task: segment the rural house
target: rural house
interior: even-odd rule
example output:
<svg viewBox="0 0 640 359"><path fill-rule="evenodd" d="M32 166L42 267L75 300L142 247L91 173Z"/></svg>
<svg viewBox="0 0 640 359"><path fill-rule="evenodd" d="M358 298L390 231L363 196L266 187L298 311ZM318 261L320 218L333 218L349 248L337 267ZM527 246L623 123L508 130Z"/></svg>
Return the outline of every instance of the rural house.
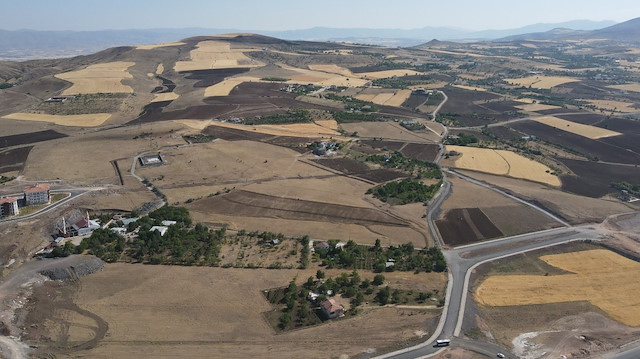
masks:
<svg viewBox="0 0 640 359"><path fill-rule="evenodd" d="M19 214L18 204L17 203L18 199L14 197L4 197L0 198L0 218L4 216L16 215Z"/></svg>
<svg viewBox="0 0 640 359"><path fill-rule="evenodd" d="M24 199L26 205L32 205L48 203L50 199L50 185L47 183L39 183L32 186L28 186L24 188Z"/></svg>
<svg viewBox="0 0 640 359"><path fill-rule="evenodd" d="M333 319L344 316L344 307L338 303L333 299L329 299L324 301L320 304L321 310L329 319Z"/></svg>

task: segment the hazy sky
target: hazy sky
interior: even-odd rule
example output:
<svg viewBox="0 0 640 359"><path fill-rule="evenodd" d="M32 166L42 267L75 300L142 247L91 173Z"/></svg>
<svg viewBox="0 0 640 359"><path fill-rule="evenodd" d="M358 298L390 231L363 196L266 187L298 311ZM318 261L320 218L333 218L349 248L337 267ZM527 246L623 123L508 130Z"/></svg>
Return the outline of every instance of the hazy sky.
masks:
<svg viewBox="0 0 640 359"><path fill-rule="evenodd" d="M547 23L560 22L580 19L624 21L640 16L640 0L535 0L531 1L505 0L321 0L108 0L3 0L0 28L9 30L24 29L47 30L87 30L197 27L208 28L252 30L278 30L301 29L317 26L334 27L398 28L407 29L429 26L445 26L477 30L514 28L541 22Z"/></svg>

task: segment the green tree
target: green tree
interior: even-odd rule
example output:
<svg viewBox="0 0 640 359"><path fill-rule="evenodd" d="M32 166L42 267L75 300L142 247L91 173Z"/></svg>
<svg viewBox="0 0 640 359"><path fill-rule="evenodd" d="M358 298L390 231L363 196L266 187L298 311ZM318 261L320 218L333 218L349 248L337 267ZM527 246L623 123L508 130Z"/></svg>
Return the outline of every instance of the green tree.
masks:
<svg viewBox="0 0 640 359"><path fill-rule="evenodd" d="M374 277L372 284L378 286L384 283L385 279L384 275L380 274L379 274L375 276Z"/></svg>
<svg viewBox="0 0 640 359"><path fill-rule="evenodd" d="M316 278L319 279L319 280L324 278L325 277L325 273L323 271L319 270L317 270L316 274Z"/></svg>
<svg viewBox="0 0 640 359"><path fill-rule="evenodd" d="M375 297L375 301L379 303L381 305L385 305L388 303L390 295L390 289L387 285L386 287L379 290Z"/></svg>

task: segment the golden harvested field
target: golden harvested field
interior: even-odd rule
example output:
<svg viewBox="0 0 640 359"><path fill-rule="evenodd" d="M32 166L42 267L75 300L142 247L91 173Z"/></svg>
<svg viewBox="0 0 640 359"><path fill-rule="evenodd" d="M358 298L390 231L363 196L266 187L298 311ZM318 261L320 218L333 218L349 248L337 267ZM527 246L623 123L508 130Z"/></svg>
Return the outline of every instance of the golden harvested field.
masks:
<svg viewBox="0 0 640 359"><path fill-rule="evenodd" d="M194 120L185 119L181 120L173 120L173 122L179 123L193 129L202 130L207 127L213 124L214 120Z"/></svg>
<svg viewBox="0 0 640 359"><path fill-rule="evenodd" d="M537 122L568 132L592 139L596 139L621 135L621 133L602 128L569 121L551 116L545 116L532 119Z"/></svg>
<svg viewBox="0 0 640 359"><path fill-rule="evenodd" d="M593 105L598 109L603 109L609 111L614 111L626 113L637 112L640 110L634 107L633 103L619 101L609 100L581 100L579 101L585 101Z"/></svg>
<svg viewBox="0 0 640 359"><path fill-rule="evenodd" d="M140 45L136 46L137 51L138 50L152 50L158 48L164 47L177 46L183 45L186 43L180 42L170 42L168 43L157 44L145 45Z"/></svg>
<svg viewBox="0 0 640 359"><path fill-rule="evenodd" d="M551 210L560 214L569 221L573 223L581 223L593 221L601 221L609 215L629 212L632 209L617 199L610 200L590 198L560 191L541 184L537 184L513 178L469 171L459 170L459 172L465 175L506 189L525 199L535 199Z"/></svg>
<svg viewBox="0 0 640 359"><path fill-rule="evenodd" d="M409 75L420 75L423 73L417 71L406 69L400 69L396 70L387 70L370 72L358 73L357 76L367 79L372 80L384 78L389 78L395 76L399 77Z"/></svg>
<svg viewBox="0 0 640 359"><path fill-rule="evenodd" d="M160 75L164 72L164 66L161 62L160 64L158 64L156 69L155 74Z"/></svg>
<svg viewBox="0 0 640 359"><path fill-rule="evenodd" d="M178 72L187 71L230 68L253 67L263 66L265 64L247 57L243 52L247 49L231 49L230 43L222 41L202 41L197 44L195 49L190 52L190 61L177 61L174 67L174 71Z"/></svg>
<svg viewBox="0 0 640 359"><path fill-rule="evenodd" d="M607 87L621 90L637 92L640 92L640 84L638 83L629 83L631 84L613 85L607 86Z"/></svg>
<svg viewBox="0 0 640 359"><path fill-rule="evenodd" d="M307 67L311 70L325 72L337 74L342 75L348 77L353 77L355 76L350 70L340 66L333 64L312 64Z"/></svg>
<svg viewBox="0 0 640 359"><path fill-rule="evenodd" d="M532 87L545 89L549 89L556 86L567 83L581 81L578 79L569 77L555 76L543 76L536 75L523 78L504 79L505 81L517 86Z"/></svg>
<svg viewBox="0 0 640 359"><path fill-rule="evenodd" d="M222 81L206 88L204 92L204 97L223 96L228 96L231 91L237 86L244 82L259 82L259 79L251 77L242 76L242 77L229 78Z"/></svg>
<svg viewBox="0 0 640 359"><path fill-rule="evenodd" d="M384 92L386 93L372 94L367 94L357 95L356 98L359 99L366 101L370 101L376 104L383 105L388 101L395 95L394 92Z"/></svg>
<svg viewBox="0 0 640 359"><path fill-rule="evenodd" d="M524 111L531 112L541 111L560 108L559 106L548 105L537 103L529 103L529 104L514 106Z"/></svg>
<svg viewBox="0 0 640 359"><path fill-rule="evenodd" d="M14 113L2 117L6 119L25 121L33 121L53 123L54 124L63 126L92 127L100 126L109 119L112 115L107 113L74 115L52 115L46 114L24 113Z"/></svg>
<svg viewBox="0 0 640 359"><path fill-rule="evenodd" d="M467 90L472 91L477 91L482 92L487 91L486 89L478 87L461 85L453 85L453 86L458 88Z"/></svg>
<svg viewBox="0 0 640 359"><path fill-rule="evenodd" d="M508 306L587 301L600 308L615 320L630 326L640 326L640 304L637 299L640 295L640 283L637 279L637 275L640 270L640 263L628 259L608 250L598 249L586 251L541 256L540 260L570 273L546 276L534 275L514 275L492 276L486 279L476 290L475 297L481 304L491 306Z"/></svg>
<svg viewBox="0 0 640 359"><path fill-rule="evenodd" d="M154 99L150 102L158 102L169 101L177 99L179 95L173 92L167 92L169 93L164 93L154 94Z"/></svg>
<svg viewBox="0 0 640 359"><path fill-rule="evenodd" d="M363 86L369 81L353 76L348 76L320 71L309 70L290 66L279 62L277 65L284 70L293 71L298 74L293 76L285 83L295 84L296 83L311 83L317 86L339 86L356 87Z"/></svg>
<svg viewBox="0 0 640 359"><path fill-rule="evenodd" d="M426 142L430 143L439 141L439 136L434 133L429 132L421 133L417 133L407 130L398 124L393 122L362 122L358 123L347 123L341 124L342 129L349 133L358 132L358 137L380 137L392 140L402 140L425 143Z"/></svg>
<svg viewBox="0 0 640 359"><path fill-rule="evenodd" d="M174 266L150 266L135 264L108 264L99 272L81 279L81 284L73 299L74 303L108 323L107 333L94 348L81 352L85 357L104 358L212 357L237 358L257 357L264 358L282 358L354 356L368 349L385 347L417 336L417 332L425 330L427 320L437 315L437 311L414 310L387 308L366 309L362 314L348 320L336 321L316 327L279 334L274 333L262 316L263 312L271 310L271 306L263 297L261 290L286 285L296 275L301 282L314 274L316 270L281 270L259 271L248 269L188 267ZM385 273L389 284L401 288L405 282L412 288L424 288L437 287L442 292L446 276L417 275L402 273ZM70 341L86 338L92 328L85 326L87 320L76 313L68 318L77 330L72 330ZM363 278L374 277L368 273L360 273ZM339 275L334 270L326 275Z"/></svg>
<svg viewBox="0 0 640 359"><path fill-rule="evenodd" d="M133 93L134 91L130 86L121 84L123 79L128 79L134 77L126 70L135 64L135 62L127 62L119 61L88 66L87 68L80 70L63 73L55 75L57 78L71 82L73 85L69 88L63 91L61 95L87 94L104 93Z"/></svg>
<svg viewBox="0 0 640 359"><path fill-rule="evenodd" d="M314 121L317 125L333 130L338 130L338 125L337 121L333 120L318 120Z"/></svg>
<svg viewBox="0 0 640 359"><path fill-rule="evenodd" d="M507 176L529 180L546 184L553 186L560 186L561 183L558 177L550 174L552 171L549 167L510 151L462 146L446 146L446 151L457 151L461 156L454 156L452 166L456 168Z"/></svg>
<svg viewBox="0 0 640 359"><path fill-rule="evenodd" d="M389 99L384 103L384 105L400 107L409 97L411 94L411 90L406 89L404 90L399 90Z"/></svg>

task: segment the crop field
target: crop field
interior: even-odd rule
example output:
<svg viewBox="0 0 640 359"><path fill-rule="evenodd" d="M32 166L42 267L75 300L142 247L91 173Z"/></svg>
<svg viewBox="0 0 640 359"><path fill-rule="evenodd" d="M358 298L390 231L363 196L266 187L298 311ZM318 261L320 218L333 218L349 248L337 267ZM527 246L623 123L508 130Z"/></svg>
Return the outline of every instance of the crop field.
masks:
<svg viewBox="0 0 640 359"><path fill-rule="evenodd" d="M137 51L138 50L152 50L158 48L165 47L178 46L185 45L185 43L181 42L170 42L168 43L155 44L147 45L140 45L136 46Z"/></svg>
<svg viewBox="0 0 640 359"><path fill-rule="evenodd" d="M423 74L417 71L405 69L397 69L395 70L388 70L367 72L357 73L356 75L366 79L372 80L377 79L388 78L396 76L397 77L419 75Z"/></svg>
<svg viewBox="0 0 640 359"><path fill-rule="evenodd" d="M609 100L594 100L590 99L588 100L583 100L594 106L598 109L617 112L628 113L639 112L639 107L637 104L628 102Z"/></svg>
<svg viewBox="0 0 640 359"><path fill-rule="evenodd" d="M492 184L526 200L531 200L572 223L599 222L609 215L629 212L630 208L618 200L608 200L585 197L553 189L547 186L533 184L530 182L507 177L491 175L478 172L460 171L463 174L482 181Z"/></svg>
<svg viewBox="0 0 640 359"><path fill-rule="evenodd" d="M300 83L305 84L310 83L319 86L339 86L356 87L363 86L369 81L355 77L351 77L338 74L311 70L289 66L287 65L281 64L281 68L287 70L296 72L297 74L293 76L287 81L284 83Z"/></svg>
<svg viewBox="0 0 640 359"><path fill-rule="evenodd" d="M481 91L479 92L487 91L486 89L478 87L473 86L459 85L453 85L453 87L471 91Z"/></svg>
<svg viewBox="0 0 640 359"><path fill-rule="evenodd" d="M312 64L307 67L311 70L332 73L337 74L348 77L352 77L356 76L348 69L334 64Z"/></svg>
<svg viewBox="0 0 640 359"><path fill-rule="evenodd" d="M475 297L480 304L491 306L509 306L584 301L588 301L601 309L614 319L628 326L640 326L640 305L632 293L640 293L640 283L635 279L640 266L638 262L628 259L608 250L598 249L586 251L541 256L540 259L552 266L571 273L547 276L533 275L509 275L488 277L476 290Z"/></svg>
<svg viewBox="0 0 640 359"><path fill-rule="evenodd" d="M392 122L357 122L355 123L347 123L341 124L342 129L348 133L358 132L357 135L362 138L382 138L386 140L394 140L431 143L439 141L439 136L430 132L419 133L410 131L396 123Z"/></svg>
<svg viewBox="0 0 640 359"><path fill-rule="evenodd" d="M32 121L53 123L54 124L64 126L87 127L93 127L100 126L109 119L112 115L107 113L72 115L54 115L30 113L14 113L2 117L6 119L25 121Z"/></svg>
<svg viewBox="0 0 640 359"><path fill-rule="evenodd" d="M640 92L640 83L629 83L631 84L613 85L607 86L607 87L616 89L621 90L637 92Z"/></svg>
<svg viewBox="0 0 640 359"><path fill-rule="evenodd" d="M150 102L160 102L171 101L175 100L180 97L179 96L179 95L173 92L169 92L165 93L160 93L154 94L154 99Z"/></svg>
<svg viewBox="0 0 640 359"><path fill-rule="evenodd" d="M361 162L348 158L337 158L333 159L318 159L313 161L321 165L343 173L350 176L354 176L360 178L376 183L382 183L407 176L405 174L397 171L382 168L378 169L373 169Z"/></svg>
<svg viewBox="0 0 640 359"><path fill-rule="evenodd" d="M433 162L436 158L439 152L440 148L437 144L427 144L411 143L407 143L402 149L401 151L406 157L418 159L427 162Z"/></svg>
<svg viewBox="0 0 640 359"><path fill-rule="evenodd" d="M621 135L621 133L602 128L573 122L556 117L550 116L546 116L542 117L537 117L532 120L546 125L555 128L578 135L591 139L597 139Z"/></svg>
<svg viewBox="0 0 640 359"><path fill-rule="evenodd" d="M272 308L261 292L266 289L284 286L296 276L301 280L314 275L316 270L284 270L258 271L250 269L185 267L177 266L146 266L134 264L109 264L99 272L81 279L79 285L69 285L64 288L42 293L39 313L42 321L55 322L57 326L50 326L53 343L36 340L43 352L75 356L79 355L102 358L210 357L213 352L216 357L235 358L257 357L268 358L289 358L357 355L371 348L381 349L409 339L416 339L432 329L439 311L386 308L371 308L352 318L283 334L275 334L261 315ZM401 288L405 286L425 288L435 287L442 291L446 280L445 275L390 273L385 275L390 285ZM366 337L353 337L353 331L367 332ZM328 275L338 275L338 271L329 271ZM374 277L366 273L360 273L365 278ZM130 276L133 269L137 276Z"/></svg>
<svg viewBox="0 0 640 359"><path fill-rule="evenodd" d="M578 79L569 77L555 76L538 76L538 75L521 78L503 79L507 82L513 85L521 87L531 87L543 89L547 89L567 83L581 81Z"/></svg>
<svg viewBox="0 0 640 359"><path fill-rule="evenodd" d="M68 72L55 75L57 78L71 82L73 85L69 88L63 91L61 95L87 94L104 93L130 93L134 92L130 86L122 84L122 79L129 79L134 77L126 70L130 67L135 65L135 62L128 62L121 61L91 65L86 68L81 70Z"/></svg>
<svg viewBox="0 0 640 359"><path fill-rule="evenodd" d="M265 65L246 56L243 52L251 50L237 49L232 49L229 42L221 41L202 41L197 44L195 49L190 51L190 61L177 61L174 67L174 71L179 72L214 69L238 68L257 67Z"/></svg>
<svg viewBox="0 0 640 359"><path fill-rule="evenodd" d="M227 78L229 78L243 74L250 70L250 68L225 68L221 69L197 70L181 73L187 76L184 77L189 80L198 80L193 86L195 88L206 88L221 82ZM256 81L260 79L255 76L247 76L247 78L255 79Z"/></svg>
<svg viewBox="0 0 640 359"><path fill-rule="evenodd" d="M504 150L498 150L461 146L446 146L446 152L453 151L460 153L460 156L454 156L452 166L456 168L507 176L538 182L554 186L560 186L561 183L557 176L550 174L551 169L542 164L512 152Z"/></svg>
<svg viewBox="0 0 640 359"><path fill-rule="evenodd" d="M585 155L598 157L602 161L630 164L636 164L640 163L640 155L630 152L623 148L618 144L611 144L610 141L617 143L625 138L625 134L619 140L618 136L594 140L568 132L558 130L550 126L534 121L526 121L507 125L513 128L528 135L534 135L559 146L573 150Z"/></svg>
<svg viewBox="0 0 640 359"><path fill-rule="evenodd" d="M444 241L447 245L456 246L472 243L483 240L502 236L503 234L479 208L456 208L446 212L443 219L436 220L435 223Z"/></svg>
<svg viewBox="0 0 640 359"><path fill-rule="evenodd" d="M353 223L363 225L383 225L402 226L404 222L381 211L369 208L339 205L330 203L299 200L295 198L287 198L271 196L242 190L237 190L226 194L196 201L190 207L197 212L219 213L229 215L272 218L281 218L295 220L318 221L336 223Z"/></svg>
<svg viewBox="0 0 640 359"><path fill-rule="evenodd" d="M0 136L0 149L2 148L20 145L29 144L52 140L67 137L67 135L58 132L53 130L45 130L36 132L24 133L6 136Z"/></svg>
<svg viewBox="0 0 640 359"><path fill-rule="evenodd" d="M524 111L531 112L536 112L549 110L554 109L558 109L561 107L557 106L549 105L537 103L531 103L529 104L519 105L515 107Z"/></svg>
<svg viewBox="0 0 640 359"><path fill-rule="evenodd" d="M406 144L406 142L400 141L377 140L360 140L361 143L370 146L374 148L386 150L397 151L401 150Z"/></svg>
<svg viewBox="0 0 640 359"><path fill-rule="evenodd" d="M616 191L611 186L611 182L617 182L640 183L640 169L634 166L630 166L600 163L595 163L591 161L576 160L570 159L558 159L563 163L572 171L574 175L561 175L562 190L584 196L597 198Z"/></svg>
<svg viewBox="0 0 640 359"><path fill-rule="evenodd" d="M21 171L26 163L28 156L33 146L26 146L23 147L0 151L0 173L6 173L14 171Z"/></svg>

